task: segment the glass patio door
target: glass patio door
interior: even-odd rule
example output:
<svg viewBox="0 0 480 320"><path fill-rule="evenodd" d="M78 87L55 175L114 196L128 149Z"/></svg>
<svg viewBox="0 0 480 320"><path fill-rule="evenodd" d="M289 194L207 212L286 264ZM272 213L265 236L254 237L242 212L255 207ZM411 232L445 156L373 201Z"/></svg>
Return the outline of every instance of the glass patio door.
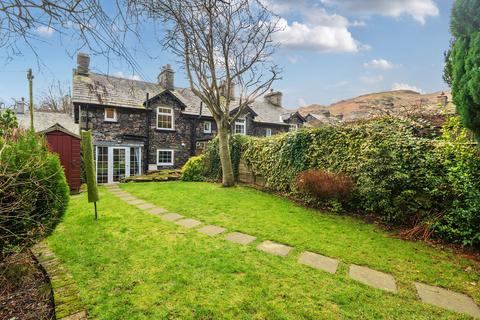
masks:
<svg viewBox="0 0 480 320"><path fill-rule="evenodd" d="M130 175L130 148L122 147L110 147L108 151L109 151L109 170L108 174L109 176L108 183L117 182Z"/></svg>

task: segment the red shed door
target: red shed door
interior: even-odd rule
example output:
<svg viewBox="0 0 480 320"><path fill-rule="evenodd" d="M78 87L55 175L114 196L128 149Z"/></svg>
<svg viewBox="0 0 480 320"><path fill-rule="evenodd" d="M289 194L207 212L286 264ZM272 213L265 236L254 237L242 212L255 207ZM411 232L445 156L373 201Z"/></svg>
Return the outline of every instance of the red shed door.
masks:
<svg viewBox="0 0 480 320"><path fill-rule="evenodd" d="M80 186L80 143L79 139L60 131L53 131L46 134L48 144L50 151L57 153L60 157L61 165L63 166L68 183L72 191L78 191Z"/></svg>

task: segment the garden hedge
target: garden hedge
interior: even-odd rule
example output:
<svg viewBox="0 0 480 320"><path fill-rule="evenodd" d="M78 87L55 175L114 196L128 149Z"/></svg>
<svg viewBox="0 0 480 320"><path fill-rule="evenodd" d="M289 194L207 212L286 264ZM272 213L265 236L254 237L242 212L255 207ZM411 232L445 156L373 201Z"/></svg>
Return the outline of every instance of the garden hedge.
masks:
<svg viewBox="0 0 480 320"><path fill-rule="evenodd" d="M480 246L480 160L477 153L477 147L472 145L465 130L461 127L457 117L449 120L442 130L442 136L433 140L418 136L416 126L409 121L391 118L379 119L341 126L307 129L266 138L243 137L233 139L232 154L238 153L255 174L263 176L269 189L296 196L294 185L295 177L304 170L315 169L347 175L354 180L355 185L348 209L376 215L391 225L411 228L413 236L433 234L447 241L476 247ZM206 152L207 176L218 177L217 156L215 152L216 144L214 140ZM238 174L238 160L234 163Z"/></svg>
<svg viewBox="0 0 480 320"><path fill-rule="evenodd" d="M58 155L49 152L44 138L30 131L17 131L16 134L0 137L0 256L15 250L30 246L40 239L48 235L60 220L66 209L69 197L69 191L65 176L59 160Z"/></svg>

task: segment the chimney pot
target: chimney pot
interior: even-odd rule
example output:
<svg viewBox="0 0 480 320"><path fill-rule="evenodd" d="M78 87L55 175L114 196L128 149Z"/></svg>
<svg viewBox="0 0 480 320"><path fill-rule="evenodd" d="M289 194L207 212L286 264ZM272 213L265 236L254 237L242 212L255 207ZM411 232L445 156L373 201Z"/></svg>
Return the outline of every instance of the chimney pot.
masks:
<svg viewBox="0 0 480 320"><path fill-rule="evenodd" d="M89 74L89 70L90 58L88 54L82 53L78 53L77 58L77 74L83 75L87 75Z"/></svg>
<svg viewBox="0 0 480 320"><path fill-rule="evenodd" d="M165 65L167 66L162 67L162 71L160 73L157 78L159 85L160 85L164 88L170 90L174 90L174 72L172 69L170 64Z"/></svg>

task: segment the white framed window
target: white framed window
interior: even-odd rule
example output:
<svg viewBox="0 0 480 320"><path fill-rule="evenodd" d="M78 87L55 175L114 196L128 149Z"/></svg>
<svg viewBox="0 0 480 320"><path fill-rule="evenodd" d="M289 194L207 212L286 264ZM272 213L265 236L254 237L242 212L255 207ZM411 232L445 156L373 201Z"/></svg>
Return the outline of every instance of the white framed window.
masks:
<svg viewBox="0 0 480 320"><path fill-rule="evenodd" d="M297 131L298 129L298 124L290 124L290 131Z"/></svg>
<svg viewBox="0 0 480 320"><path fill-rule="evenodd" d="M204 122L203 123L203 132L206 133L212 133L212 123L210 121L206 121Z"/></svg>
<svg viewBox="0 0 480 320"><path fill-rule="evenodd" d="M246 119L238 119L235 121L234 128L234 134L238 134L245 135L246 133Z"/></svg>
<svg viewBox="0 0 480 320"><path fill-rule="evenodd" d="M173 166L174 164L174 150L168 149L157 149L157 165L162 166Z"/></svg>
<svg viewBox="0 0 480 320"><path fill-rule="evenodd" d="M168 130L174 130L174 112L173 108L167 107L158 107L157 110L157 129Z"/></svg>
<svg viewBox="0 0 480 320"><path fill-rule="evenodd" d="M271 137L272 135L272 129L270 128L266 128L265 135L267 137Z"/></svg>
<svg viewBox="0 0 480 320"><path fill-rule="evenodd" d="M117 113L115 108L110 108L108 107L104 109L104 121L112 122L116 122L117 120Z"/></svg>

